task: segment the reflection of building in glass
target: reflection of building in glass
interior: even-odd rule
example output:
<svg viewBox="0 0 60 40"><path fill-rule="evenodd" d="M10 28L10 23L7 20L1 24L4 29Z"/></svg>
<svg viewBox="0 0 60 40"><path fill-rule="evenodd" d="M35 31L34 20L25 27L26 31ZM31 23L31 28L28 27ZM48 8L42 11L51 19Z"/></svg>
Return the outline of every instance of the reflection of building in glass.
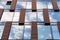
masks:
<svg viewBox="0 0 60 40"><path fill-rule="evenodd" d="M60 40L60 7L59 3L60 5L60 0L1 0L0 3L0 39L5 40L11 39L14 40L51 40L55 39L56 40Z"/></svg>

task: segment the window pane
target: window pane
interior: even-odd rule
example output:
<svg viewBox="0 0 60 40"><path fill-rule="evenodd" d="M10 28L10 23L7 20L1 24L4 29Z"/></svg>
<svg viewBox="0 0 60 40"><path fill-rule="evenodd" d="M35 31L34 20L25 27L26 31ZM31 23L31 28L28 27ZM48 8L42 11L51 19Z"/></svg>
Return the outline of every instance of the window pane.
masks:
<svg viewBox="0 0 60 40"><path fill-rule="evenodd" d="M24 35L24 39L27 40L27 39L30 40L31 38L31 25L25 25Z"/></svg>
<svg viewBox="0 0 60 40"><path fill-rule="evenodd" d="M9 39L23 39L23 34L24 26L14 25L11 26L10 36L9 34Z"/></svg>
<svg viewBox="0 0 60 40"><path fill-rule="evenodd" d="M5 23L4 22L0 22L0 39L1 39L4 29Z"/></svg>
<svg viewBox="0 0 60 40"><path fill-rule="evenodd" d="M60 35L59 37L60 34L59 34L57 25L53 26L52 26L53 38L54 39L60 39Z"/></svg>
<svg viewBox="0 0 60 40"><path fill-rule="evenodd" d="M26 12L25 18L25 22L28 22L37 21L36 16L37 18L36 13L37 12Z"/></svg>
<svg viewBox="0 0 60 40"><path fill-rule="evenodd" d="M38 25L38 40L41 40L52 39L52 37L51 33L50 26L42 25Z"/></svg>
<svg viewBox="0 0 60 40"><path fill-rule="evenodd" d="M60 22L60 12L56 12L50 11L49 14L50 22Z"/></svg>

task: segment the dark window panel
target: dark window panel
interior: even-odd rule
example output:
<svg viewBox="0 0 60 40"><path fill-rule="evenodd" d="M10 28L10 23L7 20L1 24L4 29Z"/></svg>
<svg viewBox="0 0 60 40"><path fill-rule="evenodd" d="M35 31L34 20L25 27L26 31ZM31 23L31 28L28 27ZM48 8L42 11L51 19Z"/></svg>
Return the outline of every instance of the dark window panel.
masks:
<svg viewBox="0 0 60 40"><path fill-rule="evenodd" d="M6 5L11 5L11 1L7 1Z"/></svg>

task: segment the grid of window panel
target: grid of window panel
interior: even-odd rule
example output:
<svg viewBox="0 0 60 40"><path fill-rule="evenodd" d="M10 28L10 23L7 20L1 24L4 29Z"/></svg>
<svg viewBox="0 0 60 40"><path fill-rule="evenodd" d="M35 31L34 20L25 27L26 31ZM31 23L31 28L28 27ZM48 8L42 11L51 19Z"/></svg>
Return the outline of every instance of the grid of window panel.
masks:
<svg viewBox="0 0 60 40"><path fill-rule="evenodd" d="M10 40L8 39L15 40L60 40L60 0L0 0L0 39L3 40Z"/></svg>

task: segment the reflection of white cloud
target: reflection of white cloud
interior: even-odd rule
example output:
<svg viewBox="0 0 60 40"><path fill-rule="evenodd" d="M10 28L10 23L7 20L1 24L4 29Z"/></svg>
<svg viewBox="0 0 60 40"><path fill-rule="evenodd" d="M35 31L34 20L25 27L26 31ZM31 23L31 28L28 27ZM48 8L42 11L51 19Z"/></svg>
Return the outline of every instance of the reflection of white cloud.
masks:
<svg viewBox="0 0 60 40"><path fill-rule="evenodd" d="M60 8L60 1L58 1L57 3L58 5L59 10Z"/></svg>
<svg viewBox="0 0 60 40"><path fill-rule="evenodd" d="M54 12L50 12L49 14L50 22L56 22L60 20L59 18L58 20L59 14Z"/></svg>
<svg viewBox="0 0 60 40"><path fill-rule="evenodd" d="M14 14L13 21L19 21L20 12L15 12Z"/></svg>
<svg viewBox="0 0 60 40"><path fill-rule="evenodd" d="M52 35L50 34L48 34L49 37L47 38L51 39L52 37Z"/></svg>
<svg viewBox="0 0 60 40"><path fill-rule="evenodd" d="M25 28L31 28L31 25L25 25Z"/></svg>
<svg viewBox="0 0 60 40"><path fill-rule="evenodd" d="M24 35L24 39L30 39L31 37L31 25L25 25L25 30Z"/></svg>
<svg viewBox="0 0 60 40"><path fill-rule="evenodd" d="M1 38L3 33L4 25L0 25L0 40Z"/></svg>
<svg viewBox="0 0 60 40"><path fill-rule="evenodd" d="M31 37L31 33L24 33L24 39L30 39Z"/></svg>
<svg viewBox="0 0 60 40"><path fill-rule="evenodd" d="M38 39L47 39L51 38L50 35L51 37L50 32L51 34L50 27L51 26L40 25L38 25Z"/></svg>
<svg viewBox="0 0 60 40"><path fill-rule="evenodd" d="M15 13L11 12L4 12L2 17L1 21L12 21L13 17L13 14Z"/></svg>
<svg viewBox="0 0 60 40"><path fill-rule="evenodd" d="M29 9L32 9L32 2L27 2L27 7L25 8Z"/></svg>
<svg viewBox="0 0 60 40"><path fill-rule="evenodd" d="M26 16L25 18L25 22L29 22L28 18Z"/></svg>
<svg viewBox="0 0 60 40"><path fill-rule="evenodd" d="M36 21L36 12L27 12L25 18L25 22L29 22ZM27 19L26 20L26 18L27 18Z"/></svg>
<svg viewBox="0 0 60 40"><path fill-rule="evenodd" d="M38 25L38 28L42 28L42 25Z"/></svg>
<svg viewBox="0 0 60 40"><path fill-rule="evenodd" d="M0 4L0 9L4 9L5 8L1 5Z"/></svg>
<svg viewBox="0 0 60 40"><path fill-rule="evenodd" d="M17 2L17 4L24 8L26 8L26 2Z"/></svg>
<svg viewBox="0 0 60 40"><path fill-rule="evenodd" d="M48 9L53 9L52 3L50 3L52 2L48 3Z"/></svg>
<svg viewBox="0 0 60 40"><path fill-rule="evenodd" d="M24 26L14 25L13 24L10 32L9 40L10 38L17 39L22 39L23 34L23 30Z"/></svg>
<svg viewBox="0 0 60 40"><path fill-rule="evenodd" d="M60 12L49 12L49 17L51 22L59 22L60 20Z"/></svg>
<svg viewBox="0 0 60 40"><path fill-rule="evenodd" d="M38 12L38 21L44 21L43 14L43 12Z"/></svg>
<svg viewBox="0 0 60 40"><path fill-rule="evenodd" d="M24 28L24 26L14 25L13 24L10 32L9 40L10 39L22 39L23 35L23 30L24 30L24 38L26 38L30 39L31 35L31 25L25 25L25 31Z"/></svg>
<svg viewBox="0 0 60 40"><path fill-rule="evenodd" d="M47 8L47 5L45 3L41 2L37 2L37 9L40 9Z"/></svg>
<svg viewBox="0 0 60 40"><path fill-rule="evenodd" d="M55 20L51 15L49 17L51 22L57 22L56 18Z"/></svg>
<svg viewBox="0 0 60 40"><path fill-rule="evenodd" d="M60 39L60 38L57 25L56 26L52 26L53 38L56 39Z"/></svg>
<svg viewBox="0 0 60 40"><path fill-rule="evenodd" d="M36 20L36 12L32 12L34 13L29 14L29 16L30 14L29 19L33 21L35 18Z"/></svg>
<svg viewBox="0 0 60 40"><path fill-rule="evenodd" d="M7 2L4 1L0 2L0 6L1 8L5 8L6 7L6 3Z"/></svg>
<svg viewBox="0 0 60 40"><path fill-rule="evenodd" d="M42 39L44 38L44 35L39 35L42 37L38 37Z"/></svg>
<svg viewBox="0 0 60 40"><path fill-rule="evenodd" d="M25 22L32 22L32 21L38 21L41 22L41 21L44 21L44 18L43 18L43 12L38 12L36 13L36 12L27 12L25 17ZM39 16L37 17L37 16ZM38 19L37 19L38 18Z"/></svg>

